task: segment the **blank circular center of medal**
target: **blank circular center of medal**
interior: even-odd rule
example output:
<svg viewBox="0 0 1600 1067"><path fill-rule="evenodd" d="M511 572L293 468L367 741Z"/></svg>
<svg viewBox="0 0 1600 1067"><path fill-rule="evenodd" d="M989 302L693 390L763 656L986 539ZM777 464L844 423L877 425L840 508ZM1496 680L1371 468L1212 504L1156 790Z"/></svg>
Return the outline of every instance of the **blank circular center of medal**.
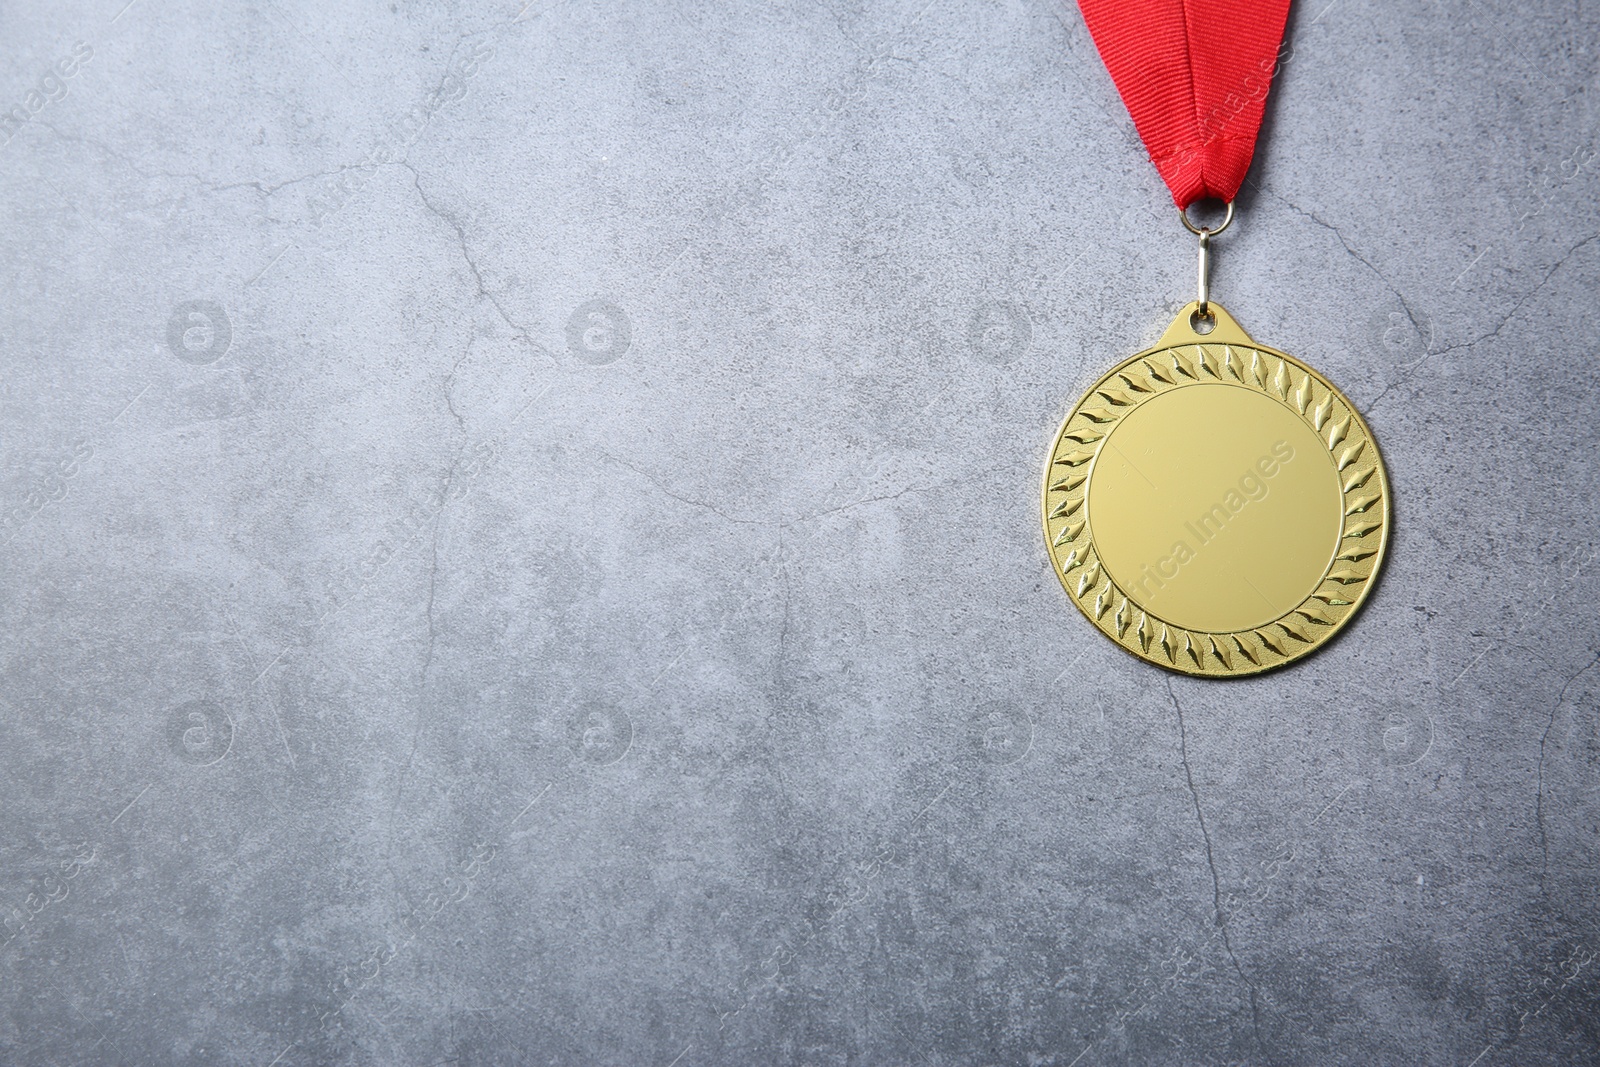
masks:
<svg viewBox="0 0 1600 1067"><path fill-rule="evenodd" d="M1140 607L1168 622L1187 629L1222 633L1264 626L1295 608L1317 588L1337 549L1342 527L1343 498L1333 461L1312 428L1284 405L1247 387L1207 383L1170 390L1148 399L1114 425L1098 452L1087 485L1086 513L1095 548L1111 577Z"/></svg>

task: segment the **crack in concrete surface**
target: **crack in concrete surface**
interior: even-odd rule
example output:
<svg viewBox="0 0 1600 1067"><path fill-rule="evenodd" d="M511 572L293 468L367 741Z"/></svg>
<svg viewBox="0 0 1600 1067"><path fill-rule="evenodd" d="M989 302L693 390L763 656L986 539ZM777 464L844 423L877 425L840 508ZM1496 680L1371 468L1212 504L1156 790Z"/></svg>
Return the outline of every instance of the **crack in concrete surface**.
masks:
<svg viewBox="0 0 1600 1067"><path fill-rule="evenodd" d="M1258 1050L1265 1050L1266 1046L1262 1038L1260 1009L1257 986L1244 970L1234 951L1228 929L1229 921L1223 910L1220 879L1216 865L1212 842L1195 782L1187 748L1187 732L1182 708L1173 686L1172 678L1168 676L1164 680L1167 693L1175 713L1179 732L1181 764L1203 842L1208 868L1213 889L1213 919L1216 924L1226 953L1236 973L1247 989L1253 1031Z"/></svg>

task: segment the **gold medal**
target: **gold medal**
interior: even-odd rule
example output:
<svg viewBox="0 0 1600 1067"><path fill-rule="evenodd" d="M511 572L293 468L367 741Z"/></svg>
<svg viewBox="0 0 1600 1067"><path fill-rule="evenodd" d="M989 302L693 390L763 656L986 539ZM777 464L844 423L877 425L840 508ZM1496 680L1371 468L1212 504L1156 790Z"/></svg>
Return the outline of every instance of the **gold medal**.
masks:
<svg viewBox="0 0 1600 1067"><path fill-rule="evenodd" d="M1350 620L1369 593L1386 552L1391 502L1381 458L1370 430L1349 400L1315 371L1292 356L1258 344L1219 306L1205 299L1207 241L1218 228L1201 233L1201 299L1185 307L1156 345L1120 363L1092 386L1064 421L1051 449L1043 489L1044 534L1054 567L1069 596L1091 622L1122 648L1159 666L1193 675L1239 676L1277 668L1320 647Z"/></svg>
<svg viewBox="0 0 1600 1067"><path fill-rule="evenodd" d="M1122 648L1156 665L1191 675L1218 677L1255 674L1287 664L1328 643L1369 596L1388 542L1391 508L1385 471L1372 433L1348 399L1309 366L1287 354L1256 343L1226 312L1208 301L1209 242L1233 221L1235 199L1251 161L1287 20L1288 0L1239 4L1229 0L1078 0L1086 24L1186 228L1199 238L1199 299L1184 308L1155 346L1118 364L1094 384L1067 417L1054 441L1044 476L1043 511L1047 550L1064 589L1091 622ZM1227 212L1216 228L1197 226L1188 215L1192 204L1219 201Z"/></svg>

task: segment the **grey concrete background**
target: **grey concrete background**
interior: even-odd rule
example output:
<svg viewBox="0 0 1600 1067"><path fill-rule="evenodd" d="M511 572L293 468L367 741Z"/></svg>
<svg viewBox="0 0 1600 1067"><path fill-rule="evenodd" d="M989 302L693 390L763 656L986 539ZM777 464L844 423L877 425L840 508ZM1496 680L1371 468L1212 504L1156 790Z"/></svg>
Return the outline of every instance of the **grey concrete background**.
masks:
<svg viewBox="0 0 1600 1067"><path fill-rule="evenodd" d="M1532 1064L1600 1061L1596 540L1600 140L1596 4L1320 1L1299 6L1241 219L1220 244L1214 293L1255 336L1309 359L1361 404L1386 454L1399 519L1384 582L1345 638L1291 670L1222 685L1169 676L1113 649L1077 615L1050 574L1037 525L1037 473L1056 421L1106 364L1152 341L1191 292L1194 254L1071 5L1043 0L791 4L393 3L35 1L0 8L0 105L25 109L0 146L4 373L0 494L0 1061L9 1064Z"/></svg>

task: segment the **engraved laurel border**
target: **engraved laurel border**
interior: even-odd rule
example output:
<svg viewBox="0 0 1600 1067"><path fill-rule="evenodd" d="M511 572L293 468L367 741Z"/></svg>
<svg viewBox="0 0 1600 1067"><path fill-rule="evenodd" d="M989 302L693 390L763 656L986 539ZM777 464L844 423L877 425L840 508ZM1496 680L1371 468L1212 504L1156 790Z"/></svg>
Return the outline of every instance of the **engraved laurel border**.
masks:
<svg viewBox="0 0 1600 1067"><path fill-rule="evenodd" d="M1093 624L1125 650L1159 666L1192 675L1237 676L1258 673L1287 664L1326 642L1356 613L1370 591L1386 552L1390 514L1389 491L1380 453L1367 425L1346 397L1313 370L1290 355L1252 343L1187 343L1148 349L1117 365L1090 388L1064 421L1052 447L1045 473L1043 507L1047 547L1055 570L1070 598ZM1293 410L1327 447L1341 484L1344 514L1339 545L1313 592L1295 608L1262 626L1227 633L1184 629L1146 610L1111 579L1096 550L1084 505L1095 458L1113 426L1142 403L1171 389L1208 382L1236 383L1259 392Z"/></svg>

